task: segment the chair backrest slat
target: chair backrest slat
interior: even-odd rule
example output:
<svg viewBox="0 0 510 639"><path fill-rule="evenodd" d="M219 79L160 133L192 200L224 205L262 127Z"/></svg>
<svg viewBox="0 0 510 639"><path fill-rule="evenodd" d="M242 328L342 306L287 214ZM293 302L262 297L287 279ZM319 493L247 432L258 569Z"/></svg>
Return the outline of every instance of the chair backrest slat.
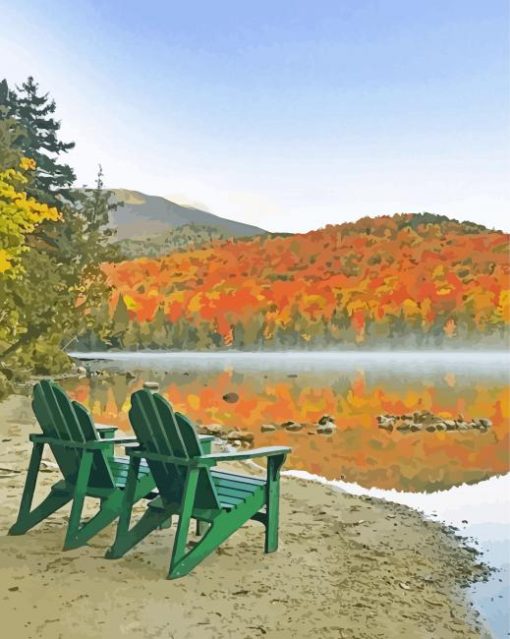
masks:
<svg viewBox="0 0 510 639"><path fill-rule="evenodd" d="M71 402L64 390L55 383L49 380L43 380L34 386L32 407L44 434L49 437L81 443L100 439L87 409L77 402ZM53 454L66 480L71 483L75 482L81 460L82 454L81 450L66 449L55 446L50 446ZM103 451L95 451L89 485L96 487L113 488L114 484L110 468L106 461Z"/></svg>
<svg viewBox="0 0 510 639"><path fill-rule="evenodd" d="M64 440L73 440L72 434L59 405L53 391L53 383L48 380L44 380L39 383L42 395L42 402L44 403L51 418L52 427L57 437ZM80 438L78 441L82 441Z"/></svg>
<svg viewBox="0 0 510 639"><path fill-rule="evenodd" d="M113 487L115 484L111 469L106 459L104 451L96 451L94 454L90 481L90 485L96 487ZM89 411L82 405L76 401L72 401L72 406L76 415L77 419L80 424L87 441L92 441L100 439Z"/></svg>
<svg viewBox="0 0 510 639"><path fill-rule="evenodd" d="M42 381L34 385L32 405L33 411L44 435L48 437L61 439L60 431L57 427L49 405L48 405L44 391L44 385ZM77 465L79 462L77 454L73 451L69 451L63 448L51 447L52 452L59 467L63 475L66 479L70 480L77 475Z"/></svg>
<svg viewBox="0 0 510 639"><path fill-rule="evenodd" d="M194 457L202 455L203 451L201 445L191 421L184 415L176 411L175 416L179 429L180 433L186 449L188 457Z"/></svg>
<svg viewBox="0 0 510 639"><path fill-rule="evenodd" d="M132 404L129 414L131 423L133 427L138 440L146 451L162 454L172 454L170 445L162 422L158 412L153 402L147 401L140 401L131 397ZM168 491L183 483L182 477L176 468L158 464L151 467L155 480L161 485L166 486Z"/></svg>
<svg viewBox="0 0 510 639"><path fill-rule="evenodd" d="M174 412L170 404L159 394L154 394L153 397L155 406L163 423L167 423L168 427L165 429L169 443L169 448L172 452L171 454L178 457L188 458L197 454L201 454L201 450L193 455L189 454L182 435L178 427L177 416Z"/></svg>
<svg viewBox="0 0 510 639"><path fill-rule="evenodd" d="M100 439L99 435L95 427L90 413L83 405L72 399L71 404L76 418L80 425L84 437L84 441L94 441Z"/></svg>
<svg viewBox="0 0 510 639"><path fill-rule="evenodd" d="M129 415L135 434L143 449L152 452L186 459L199 456L203 454L198 438L190 421L180 415L175 414L169 402L159 394L144 389L134 392L131 399L132 404ZM186 467L170 463L147 460L162 498L169 502L182 500ZM208 469L200 469L195 506L203 508L219 508L219 500Z"/></svg>

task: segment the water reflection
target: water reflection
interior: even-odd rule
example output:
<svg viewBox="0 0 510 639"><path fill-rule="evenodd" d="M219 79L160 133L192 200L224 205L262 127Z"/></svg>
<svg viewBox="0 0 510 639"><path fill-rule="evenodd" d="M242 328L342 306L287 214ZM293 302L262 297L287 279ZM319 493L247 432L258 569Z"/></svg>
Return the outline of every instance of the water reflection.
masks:
<svg viewBox="0 0 510 639"><path fill-rule="evenodd" d="M295 359L282 356L278 359L261 354L254 358L244 358L164 357L104 363L104 375L66 383L68 389L74 397L88 406L98 421L114 423L129 431L128 412L130 394L149 379L160 383L160 392L168 398L177 410L184 412L201 424L219 423L253 432L256 446L287 444L294 448L288 466L332 479L342 479L368 487L393 488L409 491L431 491L478 480L509 471L509 404L508 379L505 364L498 360L476 366L461 357L439 362L417 356L404 361L391 355L371 360L340 358L336 365L332 359ZM493 421L493 427L487 431L390 433L377 428L376 416L382 413L403 414L427 409L446 419L463 415L466 419L485 417ZM332 436L316 435L316 423L324 414L333 416L338 428ZM278 425L290 420L304 424L302 431L290 433L279 428L273 433L261 433L262 424ZM227 403L221 397L232 390L239 395L239 402Z"/></svg>

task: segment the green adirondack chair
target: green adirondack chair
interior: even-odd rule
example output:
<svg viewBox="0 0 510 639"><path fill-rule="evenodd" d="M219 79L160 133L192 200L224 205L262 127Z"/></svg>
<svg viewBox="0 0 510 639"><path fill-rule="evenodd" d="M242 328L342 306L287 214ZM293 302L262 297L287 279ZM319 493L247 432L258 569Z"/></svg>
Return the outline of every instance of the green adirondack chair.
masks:
<svg viewBox="0 0 510 639"><path fill-rule="evenodd" d="M114 444L136 442L133 436L113 440L110 436L116 431L115 427L96 428L88 410L76 401L71 401L62 388L52 381L43 380L34 386L32 406L43 433L30 435L33 446L30 462L17 520L9 531L10 536L23 534L72 500L72 505L63 549L75 548L85 544L90 538L116 519L120 515L123 502L123 491L128 473L129 457L114 457ZM43 451L46 443L50 448L64 478L52 486L50 492L38 506L31 510L32 502ZM138 477L132 488L132 499L136 501L150 495L155 485L147 464L140 465ZM100 499L100 510L86 523L81 522L83 506L85 497L94 497Z"/></svg>
<svg viewBox="0 0 510 639"><path fill-rule="evenodd" d="M115 542L105 556L112 559L119 558L161 524L170 520L173 515L179 516L168 576L170 580L187 574L224 541L251 518L265 525L265 553L276 551L278 544L279 503L279 481L280 469L290 449L286 447L270 447L241 452L213 454L205 454L191 422L182 414L173 412L171 405L160 395L143 390L133 393L129 417L141 448L126 451L131 459L124 498L125 504L118 522ZM144 459L148 462L160 495L148 503L147 510L130 530L132 508L136 498L137 479ZM267 479L221 471L215 467L217 462L250 459L267 456ZM193 517L198 522L197 533L206 530L192 549L186 550L190 521Z"/></svg>

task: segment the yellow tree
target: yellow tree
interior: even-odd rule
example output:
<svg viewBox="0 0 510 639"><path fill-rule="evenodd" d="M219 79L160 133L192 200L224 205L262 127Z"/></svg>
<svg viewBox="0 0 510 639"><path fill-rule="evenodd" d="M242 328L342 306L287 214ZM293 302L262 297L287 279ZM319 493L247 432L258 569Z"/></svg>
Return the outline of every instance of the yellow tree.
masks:
<svg viewBox="0 0 510 639"><path fill-rule="evenodd" d="M23 188L29 182L25 172L35 170L35 162L28 158L22 158L18 168L10 168L0 171L0 277L14 278L22 272L22 266L20 260L23 253L28 250L26 243L26 236L32 233L40 223L47 220L56 221L60 218L56 208L43 204L28 196Z"/></svg>

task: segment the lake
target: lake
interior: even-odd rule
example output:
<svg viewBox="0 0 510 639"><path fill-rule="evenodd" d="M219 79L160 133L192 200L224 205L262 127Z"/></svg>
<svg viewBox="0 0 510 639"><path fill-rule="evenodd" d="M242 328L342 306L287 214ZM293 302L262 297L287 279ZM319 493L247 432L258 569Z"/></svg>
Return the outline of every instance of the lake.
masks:
<svg viewBox="0 0 510 639"><path fill-rule="evenodd" d="M481 550L487 562L498 569L487 583L476 584L471 590L472 598L495 638L509 636L510 551L509 546L510 481L509 468L510 432L510 369L508 353L226 353L91 353L86 356L103 360L89 364L104 371L105 375L66 380L64 384L72 396L87 405L98 422L114 423L129 432L128 412L130 394L146 381L158 381L161 391L179 411L184 412L200 424L219 423L253 432L255 446L287 444L293 448L284 472L324 482L356 494L367 494L409 505L455 526ZM490 419L493 426L483 433L477 430L437 432L388 432L377 427L378 414L405 414L426 409L446 419L462 416L465 420L482 417ZM288 420L306 424L302 430L293 433L280 428L267 434L260 431L263 424L280 425ZM326 414L333 418L338 428L332 435L316 435L316 422ZM231 404L222 399L226 393L238 393L239 400Z"/></svg>
<svg viewBox="0 0 510 639"><path fill-rule="evenodd" d="M289 444L293 450L286 466L334 480L354 482L362 486L411 491L434 491L508 472L510 440L509 362L507 353L328 353L125 353L89 354L106 359L99 366L107 371L107 375L68 381L64 384L74 397L88 406L98 421L115 423L125 430L130 429L127 415L130 394L148 380L159 382L161 393L168 398L176 409L188 415L199 424L218 423L252 432L255 446ZM405 414L426 409L444 418L489 418L493 425L488 431L414 432L387 432L378 428L376 417L380 414ZM332 436L316 435L316 423L325 415L331 416L338 427ZM263 424L279 425L292 420L306 426L297 433L278 428L275 432L260 432ZM234 403L223 401L225 393L237 393L240 399Z"/></svg>

